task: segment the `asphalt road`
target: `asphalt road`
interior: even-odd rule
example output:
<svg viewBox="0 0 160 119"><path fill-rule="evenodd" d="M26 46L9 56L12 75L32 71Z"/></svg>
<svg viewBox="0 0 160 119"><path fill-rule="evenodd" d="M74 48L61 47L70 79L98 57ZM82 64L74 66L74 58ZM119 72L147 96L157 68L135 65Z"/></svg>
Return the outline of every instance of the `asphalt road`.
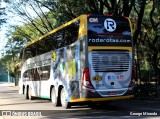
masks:
<svg viewBox="0 0 160 119"><path fill-rule="evenodd" d="M61 107L53 107L50 101L50 100L39 99L33 100L25 100L24 95L19 95L18 92L18 88L13 86L14 85L8 85L10 86L0 84L0 115L1 115L0 119L26 119L24 118L31 119L60 119L95 119L93 118L102 119L107 119L105 118L114 119L114 118L123 119L132 118L151 119L155 118L156 119L160 118L160 101L154 101L134 100L136 99L129 100L125 100L115 101L108 104L99 106L99 105L95 106L94 108L87 105L81 106L74 106L70 109L65 110Z"/></svg>

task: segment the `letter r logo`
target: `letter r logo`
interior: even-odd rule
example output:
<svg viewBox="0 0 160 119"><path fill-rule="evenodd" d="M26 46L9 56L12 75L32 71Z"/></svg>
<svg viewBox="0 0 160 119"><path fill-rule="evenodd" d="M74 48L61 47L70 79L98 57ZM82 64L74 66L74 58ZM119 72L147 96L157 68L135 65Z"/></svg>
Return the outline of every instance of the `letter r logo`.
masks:
<svg viewBox="0 0 160 119"><path fill-rule="evenodd" d="M104 22L104 26L107 31L112 32L116 30L116 23L113 19L109 18L107 18Z"/></svg>

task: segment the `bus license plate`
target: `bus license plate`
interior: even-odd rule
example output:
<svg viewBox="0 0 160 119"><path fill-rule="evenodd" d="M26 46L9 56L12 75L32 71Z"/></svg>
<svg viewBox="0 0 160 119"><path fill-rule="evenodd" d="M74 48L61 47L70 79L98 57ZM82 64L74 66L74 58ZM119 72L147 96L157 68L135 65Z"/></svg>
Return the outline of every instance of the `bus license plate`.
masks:
<svg viewBox="0 0 160 119"><path fill-rule="evenodd" d="M107 93L109 94L107 95L116 95L117 93L117 91L112 91Z"/></svg>

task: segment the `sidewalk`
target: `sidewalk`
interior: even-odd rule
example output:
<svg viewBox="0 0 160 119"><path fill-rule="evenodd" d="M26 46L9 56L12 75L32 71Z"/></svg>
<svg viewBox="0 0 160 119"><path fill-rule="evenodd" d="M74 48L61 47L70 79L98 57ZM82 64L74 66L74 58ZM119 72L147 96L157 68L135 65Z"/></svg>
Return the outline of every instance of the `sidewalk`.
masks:
<svg viewBox="0 0 160 119"><path fill-rule="evenodd" d="M15 86L15 83L13 82L0 82L0 86Z"/></svg>

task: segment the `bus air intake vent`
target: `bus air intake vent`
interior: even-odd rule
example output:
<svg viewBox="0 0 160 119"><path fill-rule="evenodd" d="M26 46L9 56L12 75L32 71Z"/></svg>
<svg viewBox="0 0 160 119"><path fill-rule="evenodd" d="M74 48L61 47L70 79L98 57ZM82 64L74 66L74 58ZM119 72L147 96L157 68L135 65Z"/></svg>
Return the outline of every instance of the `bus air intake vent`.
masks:
<svg viewBox="0 0 160 119"><path fill-rule="evenodd" d="M119 72L128 71L129 67L129 62L130 60L129 55L129 51L92 51L92 62L93 70L96 72Z"/></svg>

